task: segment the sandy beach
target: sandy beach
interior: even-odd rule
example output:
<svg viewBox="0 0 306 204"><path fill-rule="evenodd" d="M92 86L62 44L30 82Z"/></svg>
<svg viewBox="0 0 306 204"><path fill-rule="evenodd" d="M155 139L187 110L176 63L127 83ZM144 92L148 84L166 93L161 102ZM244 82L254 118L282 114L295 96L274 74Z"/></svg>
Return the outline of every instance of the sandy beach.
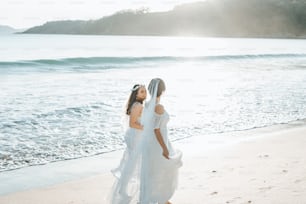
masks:
<svg viewBox="0 0 306 204"><path fill-rule="evenodd" d="M306 125L282 125L246 131L233 132L229 134L213 135L209 137L193 137L174 142L174 145L184 152L183 166L180 170L179 187L171 200L173 204L222 204L233 203L246 204L250 203L263 204L306 204ZM80 178L70 179L64 182L58 181L52 184L46 184L15 192L1 193L0 204L104 204L114 179L108 169L116 166L121 156L121 151L106 154L108 159L107 166L102 172ZM78 165L77 159L74 165ZM44 167L39 168L47 168L48 164ZM27 180L22 182L32 182ZM18 185L16 180L14 185Z"/></svg>

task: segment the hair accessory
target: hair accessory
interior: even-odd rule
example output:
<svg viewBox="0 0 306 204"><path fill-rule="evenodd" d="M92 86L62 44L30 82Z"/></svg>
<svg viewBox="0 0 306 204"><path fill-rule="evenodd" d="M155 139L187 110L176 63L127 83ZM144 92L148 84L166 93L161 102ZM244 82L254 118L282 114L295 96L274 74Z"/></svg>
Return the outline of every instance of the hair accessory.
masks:
<svg viewBox="0 0 306 204"><path fill-rule="evenodd" d="M131 88L131 91L135 91L141 87L145 87L145 85L139 84L140 85L136 85L132 90Z"/></svg>

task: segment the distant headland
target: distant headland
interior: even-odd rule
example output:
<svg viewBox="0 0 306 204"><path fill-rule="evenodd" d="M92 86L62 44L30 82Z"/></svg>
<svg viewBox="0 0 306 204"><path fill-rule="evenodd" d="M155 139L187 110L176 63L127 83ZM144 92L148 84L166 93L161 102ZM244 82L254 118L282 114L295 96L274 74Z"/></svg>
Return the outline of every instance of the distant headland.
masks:
<svg viewBox="0 0 306 204"><path fill-rule="evenodd" d="M69 34L92 35L139 35L162 36L195 36L218 37L248 37L271 38L306 38L306 2L303 0L267 0L263 1L255 0L209 0L202 2L197 2L179 5L168 11L160 12L150 12L146 9L121 11L109 16L106 16L100 19L87 21L79 20L52 21L39 26L32 27L21 33L26 34Z"/></svg>
<svg viewBox="0 0 306 204"><path fill-rule="evenodd" d="M23 32L27 29L16 29L9 26L4 25L0 25L0 34L11 34L19 32L19 33L22 32Z"/></svg>

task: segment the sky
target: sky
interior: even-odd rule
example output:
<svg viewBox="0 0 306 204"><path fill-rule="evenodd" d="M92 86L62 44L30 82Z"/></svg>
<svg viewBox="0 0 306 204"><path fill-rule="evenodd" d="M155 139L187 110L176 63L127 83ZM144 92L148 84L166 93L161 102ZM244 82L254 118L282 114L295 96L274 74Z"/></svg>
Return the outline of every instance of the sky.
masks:
<svg viewBox="0 0 306 204"><path fill-rule="evenodd" d="M118 11L128 9L139 9L143 7L148 8L150 12L157 11L166 11L171 9L176 5L189 2L193 2L197 0L0 0L0 25L6 25L15 28L27 28L43 24L48 21L63 20L81 20L98 19L104 16L110 15Z"/></svg>

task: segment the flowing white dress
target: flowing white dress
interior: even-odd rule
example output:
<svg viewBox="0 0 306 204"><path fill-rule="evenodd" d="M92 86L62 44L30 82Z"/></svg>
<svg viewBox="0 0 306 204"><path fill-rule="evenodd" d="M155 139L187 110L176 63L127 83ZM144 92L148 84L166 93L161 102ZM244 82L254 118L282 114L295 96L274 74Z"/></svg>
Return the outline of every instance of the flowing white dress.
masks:
<svg viewBox="0 0 306 204"><path fill-rule="evenodd" d="M125 138L126 148L124 152L119 166L111 171L116 179L111 192L110 203L113 204L120 204L137 203L139 199L139 185L140 165L140 161L141 157L140 152L140 147L142 136L142 130L137 129L129 127L125 134ZM141 118L138 118L138 122L140 122Z"/></svg>
<svg viewBox="0 0 306 204"><path fill-rule="evenodd" d="M146 190L144 197L140 203L143 204L153 204L158 203L163 204L167 202L173 195L178 185L178 170L182 165L182 152L174 148L168 137L168 133L167 124L169 120L169 115L165 110L164 113L160 115L156 113L154 115L154 130L159 128L165 144L167 146L169 153L169 159L166 159L162 154L162 149L155 136L151 141L150 150L147 157L149 161L145 164L150 166L147 168L147 176L144 188L142 188Z"/></svg>

